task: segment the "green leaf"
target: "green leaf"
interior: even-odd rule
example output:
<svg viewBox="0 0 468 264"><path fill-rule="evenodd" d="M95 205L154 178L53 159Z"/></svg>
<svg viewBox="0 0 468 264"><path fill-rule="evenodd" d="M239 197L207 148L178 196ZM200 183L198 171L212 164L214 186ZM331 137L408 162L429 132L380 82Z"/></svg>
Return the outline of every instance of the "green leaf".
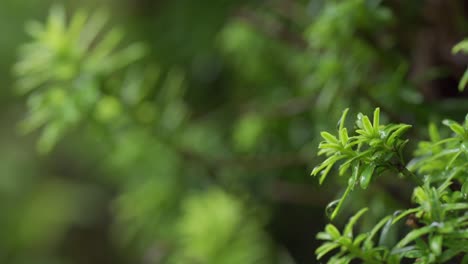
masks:
<svg viewBox="0 0 468 264"><path fill-rule="evenodd" d="M353 257L352 256L348 256L338 257L339 255L337 256L333 256L333 257L329 259L328 263L331 264L349 264L353 259Z"/></svg>
<svg viewBox="0 0 468 264"><path fill-rule="evenodd" d="M340 176L344 175L351 165L352 164L347 162L342 164L341 163L339 170L339 174Z"/></svg>
<svg viewBox="0 0 468 264"><path fill-rule="evenodd" d="M50 14L47 25L48 29L54 33L63 33L63 32L65 28L65 11L63 7L64 6L57 5L53 5L50 11Z"/></svg>
<svg viewBox="0 0 468 264"><path fill-rule="evenodd" d="M326 159L321 165L314 168L311 174L312 176L316 176L319 172L321 172L321 176L319 182L322 183L335 163L340 160L346 157L343 155L333 155Z"/></svg>
<svg viewBox="0 0 468 264"><path fill-rule="evenodd" d="M341 246L337 243L332 243L328 242L330 243L325 243L316 249L315 253L317 256L317 260L321 259L322 257L331 251Z"/></svg>
<svg viewBox="0 0 468 264"><path fill-rule="evenodd" d="M331 156L337 153L342 150L342 149L341 145L336 144L332 143L322 142L319 145L319 150L317 154L320 156L321 155Z"/></svg>
<svg viewBox="0 0 468 264"><path fill-rule="evenodd" d="M439 195L435 187L433 187L427 190L427 191L429 195L430 211L430 215L432 216L432 220L435 221L443 221L444 212L443 211L441 207L441 204Z"/></svg>
<svg viewBox="0 0 468 264"><path fill-rule="evenodd" d="M78 42L79 38L88 18L88 15L82 10L78 10L73 16L70 21L70 22L67 34L71 41Z"/></svg>
<svg viewBox="0 0 468 264"><path fill-rule="evenodd" d="M453 156L449 162L447 163L446 168L448 170L450 169L457 158L461 155L462 151L457 152L454 156L453 154Z"/></svg>
<svg viewBox="0 0 468 264"><path fill-rule="evenodd" d="M348 186L345 191L345 192L339 201L332 214L331 215L330 219L333 220L336 216L340 210L343 204L343 203L348 195L352 188L352 186Z"/></svg>
<svg viewBox="0 0 468 264"><path fill-rule="evenodd" d="M466 136L465 135L465 129L461 125L454 121L453 120L445 119L442 123L447 126L454 132L458 135L462 137Z"/></svg>
<svg viewBox="0 0 468 264"><path fill-rule="evenodd" d="M58 122L54 122L49 124L48 124L43 131L38 141L37 146L39 152L44 154L50 152L54 146L58 141L60 137L63 133L64 128L62 124Z"/></svg>
<svg viewBox="0 0 468 264"><path fill-rule="evenodd" d="M362 113L358 113L356 120L356 126L361 129L365 128L363 126L363 122L362 120L364 116Z"/></svg>
<svg viewBox="0 0 468 264"><path fill-rule="evenodd" d="M359 162L358 162L353 166L352 175L348 181L348 186L350 186L351 190L353 190L356 183L358 179L359 175Z"/></svg>
<svg viewBox="0 0 468 264"><path fill-rule="evenodd" d="M82 51L88 49L97 38L102 30L103 30L108 20L108 13L107 13L102 10L97 11L91 15L82 32L82 33L79 44Z"/></svg>
<svg viewBox="0 0 468 264"><path fill-rule="evenodd" d="M431 141L434 142L438 142L440 139L440 135L436 125L435 124L431 122L429 125L429 136Z"/></svg>
<svg viewBox="0 0 468 264"><path fill-rule="evenodd" d="M311 174L312 176L316 176L317 174L328 166L333 165L339 156L335 155L329 157L318 166L317 166L313 169Z"/></svg>
<svg viewBox="0 0 468 264"><path fill-rule="evenodd" d="M338 123L338 128L339 126L338 130L341 131L344 127L345 120L348 112L349 110L349 108L346 108L343 112L340 119Z"/></svg>
<svg viewBox="0 0 468 264"><path fill-rule="evenodd" d="M327 142L332 143L339 143L338 139L333 135L325 131L321 132L322 139L323 137Z"/></svg>
<svg viewBox="0 0 468 264"><path fill-rule="evenodd" d="M352 239L348 237L344 236L342 236L336 241L340 244L346 248L350 248L348 247L352 246Z"/></svg>
<svg viewBox="0 0 468 264"><path fill-rule="evenodd" d="M367 238L369 234L367 233L363 233L359 234L355 239L354 238L353 245L359 247L362 242Z"/></svg>
<svg viewBox="0 0 468 264"><path fill-rule="evenodd" d="M464 89L466 86L468 82L468 68L463 75L459 83L458 88L460 92L464 91Z"/></svg>
<svg viewBox="0 0 468 264"><path fill-rule="evenodd" d="M466 39L456 44L452 49L452 53L457 53L461 51L467 53L468 51L468 39Z"/></svg>
<svg viewBox="0 0 468 264"><path fill-rule="evenodd" d="M369 233L369 235L366 239L364 243L365 248L369 249L370 248L372 247L372 241L373 239L379 231L387 222L387 221L391 219L391 216L386 216L377 223L372 229Z"/></svg>
<svg viewBox="0 0 468 264"><path fill-rule="evenodd" d="M446 204L443 204L442 207L443 209L448 211L461 210L468 210L468 203L450 203ZM465 182L462 187L463 188L465 186L466 182Z"/></svg>
<svg viewBox="0 0 468 264"><path fill-rule="evenodd" d="M407 130L413 126L409 125L401 124L399 128L396 130L388 137L387 142L389 145L393 145L397 137L398 137L404 133Z"/></svg>
<svg viewBox="0 0 468 264"><path fill-rule="evenodd" d="M325 232L320 232L316 235L316 239L321 240L332 240L332 237L330 236L331 235Z"/></svg>
<svg viewBox="0 0 468 264"><path fill-rule="evenodd" d="M441 254L442 250L442 245L443 237L440 235L436 235L430 239L430 247L433 253L437 256L438 256Z"/></svg>
<svg viewBox="0 0 468 264"><path fill-rule="evenodd" d="M343 235L352 238L353 236L353 228L355 224L359 219L362 215L368 211L368 208L364 208L359 211L352 217L351 217L346 226L344 230Z"/></svg>
<svg viewBox="0 0 468 264"><path fill-rule="evenodd" d="M360 184L361 188L366 189L368 186L370 182L376 166L374 165L376 164L370 164L365 167L360 177Z"/></svg>
<svg viewBox="0 0 468 264"><path fill-rule="evenodd" d="M340 238L341 236L341 235L338 229L332 224L327 224L325 228L325 230L332 238L332 239L336 240Z"/></svg>
<svg viewBox="0 0 468 264"><path fill-rule="evenodd" d="M373 124L374 130L377 134L379 132L380 120L380 108L376 108L374 112L373 119Z"/></svg>
<svg viewBox="0 0 468 264"><path fill-rule="evenodd" d="M456 169L452 171L451 171L449 175L445 177L445 179L443 183L438 186L437 191L441 193L446 189L452 184L452 179L456 176L463 170L459 169Z"/></svg>
<svg viewBox="0 0 468 264"><path fill-rule="evenodd" d="M467 131L468 129L468 113L465 117L464 123L464 127Z"/></svg>
<svg viewBox="0 0 468 264"><path fill-rule="evenodd" d="M452 248L454 247L445 249L439 258L440 263L445 263L456 256L457 255L463 252L463 249L457 248ZM468 256L467 254L464 258L465 259L461 261L460 264L468 264L468 260L467 256Z"/></svg>
<svg viewBox="0 0 468 264"><path fill-rule="evenodd" d="M326 177L330 171L332 169L333 165L329 165L326 169L321 172L321 175L319 181L320 186L326 178Z"/></svg>
<svg viewBox="0 0 468 264"><path fill-rule="evenodd" d="M392 226L392 218L389 218L386 222L382 229L379 239L378 245L381 246L388 246L388 245L390 230Z"/></svg>
<svg viewBox="0 0 468 264"><path fill-rule="evenodd" d="M434 226L427 226L417 229L414 230L407 234L403 239L399 241L395 247L395 249L401 248L408 244L409 243L421 237L422 236L432 232L434 230Z"/></svg>
<svg viewBox="0 0 468 264"><path fill-rule="evenodd" d="M462 193L465 197L468 196L468 181L465 181L462 186L461 191Z"/></svg>
<svg viewBox="0 0 468 264"><path fill-rule="evenodd" d="M341 143L344 147L348 142L349 138L348 133L346 128L341 128L343 129L340 129L339 134Z"/></svg>
<svg viewBox="0 0 468 264"><path fill-rule="evenodd" d="M368 117L364 115L362 119L362 123L366 132L368 133L366 134L370 136L374 134L374 131L371 123Z"/></svg>

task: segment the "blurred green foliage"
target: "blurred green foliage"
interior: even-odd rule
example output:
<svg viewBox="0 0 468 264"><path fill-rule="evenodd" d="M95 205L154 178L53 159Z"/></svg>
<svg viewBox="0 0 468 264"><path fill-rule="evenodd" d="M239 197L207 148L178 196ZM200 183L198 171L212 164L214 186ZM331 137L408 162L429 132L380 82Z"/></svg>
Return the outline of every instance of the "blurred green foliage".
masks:
<svg viewBox="0 0 468 264"><path fill-rule="evenodd" d="M336 117L346 108L364 112L380 107L380 123L411 121L415 136L421 138L427 133L421 126L444 117L460 120L468 111L466 102L456 88L468 62L462 53L450 54L450 48L466 36L467 20L458 7L464 4L462 0L434 6L434 1L325 0L303 1L261 1L207 0L202 3L185 0L20 1L4 0L0 3L0 68L1 88L0 173L0 263L314 263L315 234L325 225L324 207L329 201L341 197L341 189L348 184L340 179L329 181L322 190L308 173L319 160L315 153L321 131L334 129ZM342 210L336 219L338 226L359 208L370 207L360 227L367 228L402 205L413 188L388 176L379 177L381 191L372 193L355 189L343 203ZM433 15L434 10L452 10L449 18ZM425 35L428 30L439 37L436 43Z"/></svg>

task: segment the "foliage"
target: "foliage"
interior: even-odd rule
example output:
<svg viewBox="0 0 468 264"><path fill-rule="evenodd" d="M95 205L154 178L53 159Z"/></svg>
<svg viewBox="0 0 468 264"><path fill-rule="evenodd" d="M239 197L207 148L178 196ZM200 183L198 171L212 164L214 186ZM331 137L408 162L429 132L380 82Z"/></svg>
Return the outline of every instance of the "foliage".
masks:
<svg viewBox="0 0 468 264"><path fill-rule="evenodd" d="M175 257L175 263L185 263L193 261L204 263L271 263L268 259L268 248L266 244L257 239L262 237L258 223L248 217L244 217L243 209L241 203L220 190L214 189L202 194L194 195L186 200L182 207L184 212L179 224L180 227L182 248ZM207 219L206 215L211 213L213 215Z"/></svg>
<svg viewBox="0 0 468 264"><path fill-rule="evenodd" d="M315 235L326 221L318 216L328 200L335 200L326 210L335 222L319 235L325 242L319 253L321 262L326 254L336 253L331 262L377 262L461 260L464 249L454 231L463 230L464 194L465 124L443 121L450 129L438 130L434 124L443 116L460 121L468 110L468 105L454 85L465 69L464 41L451 52L447 49L467 33L462 1L329 0L271 1L204 0L202 5L194 0L105 0L101 1L1 0L0 5L0 28L5 37L0 38L0 102L0 211L0 262L13 264L130 263L314 263ZM319 132L335 130L334 118L346 107L366 114L376 108L373 117L359 114L353 128L346 120L347 110L343 113L336 133ZM320 162L315 150L322 139L320 154L328 158L313 171L323 186L307 175L311 165ZM342 232L343 219L357 210ZM405 159L414 149L420 143L410 163ZM431 122L428 142L423 127ZM402 224L406 218L412 230ZM413 205L408 198L413 190Z"/></svg>
<svg viewBox="0 0 468 264"><path fill-rule="evenodd" d="M184 90L184 74L176 68L169 70L160 81L157 67L136 65L144 54L144 47L138 43L119 49L122 33L116 29L104 30L106 18L102 11L90 16L82 11L77 11L67 24L63 8L53 7L46 25L34 22L28 28L33 41L21 47L20 59L14 68L18 78L17 91L28 96L29 115L20 128L27 132L43 128L38 143L38 150L43 153L50 152L58 140L70 129L82 127L92 121L90 130L98 129L111 132L112 136L103 135L108 143L100 146L106 152L110 152L104 160L105 169L116 175L127 174L134 177L111 179L123 191L115 206L117 210L116 235L124 245L139 245L144 249L149 248L156 237L164 240L160 249L162 253L154 258L163 259L168 263L185 263L189 261L212 263L267 262L270 249L259 223L249 219L241 202L220 190L207 190L189 194L193 189L184 186L189 179L174 177L179 171L182 155L190 155L178 152L182 144L171 143L171 133L180 133L179 139L185 137L185 131L179 129L186 117L186 107L182 97ZM157 97L148 95L155 84L159 86ZM42 66L50 64L50 69Z"/></svg>
<svg viewBox="0 0 468 264"><path fill-rule="evenodd" d="M463 40L463 41L454 46L452 50L452 53L457 53L459 52L468 53L468 40ZM466 86L468 82L468 68L463 75L463 76L461 79L458 87L460 91L463 91Z"/></svg>
<svg viewBox="0 0 468 264"><path fill-rule="evenodd" d="M35 40L22 46L19 62L15 66L15 72L18 77L17 86L17 91L23 94L29 92L28 105L31 112L22 125L24 131L29 132L40 127L45 126L38 143L39 151L48 152L67 128L74 126L81 120L91 113L99 120L104 122L111 121L121 114L121 104L113 95L105 94L115 88L110 87L111 77L119 72L123 68L142 57L144 50L141 44L133 44L122 50L115 51L122 38L122 33L115 29L100 35L100 32L105 25L106 19L104 13L98 12L88 18L87 14L82 11L78 11L67 24L63 8L55 7L51 11L48 21L45 25L35 22L28 25L28 32Z"/></svg>
<svg viewBox="0 0 468 264"><path fill-rule="evenodd" d="M326 132L321 133L325 140L319 146L320 152L330 157L313 171L314 175L323 170L321 180L322 182L336 161L343 160L340 170L340 175L344 175L349 167L354 165L353 173L349 177L348 187L342 199L343 200L359 181L362 188L367 188L371 180L376 181L375 177L382 175L384 171L391 171L412 177L417 185L414 189L412 199L416 207L397 212L380 220L371 231L353 237L353 226L368 209L362 209L351 218L342 233L332 224L328 224L324 231L318 234L316 238L327 241L315 251L319 259L336 249L341 248L329 261L329 263L348 263L357 258L367 263L400 263L405 259L412 259L417 263L447 263L460 260L468 250L466 246L466 227L468 219L466 213L468 206L466 202L468 186L466 182L468 153L466 148L468 131L468 114L463 124L450 120L444 120L443 124L450 128L452 136L441 139L437 128L432 124L429 132L431 141L424 141L420 143L408 170L402 157L402 150L407 141L401 139L401 134L411 126L403 124L395 125L380 125L379 120L379 108L374 111L373 124L366 115L358 114L356 136L348 136L347 131L343 126L346 110L341 118L338 138ZM397 243L389 245L384 243L388 232L398 221L410 217L412 230L407 230ZM333 219L341 205L341 200L330 218ZM380 233L380 238L377 243L376 238Z"/></svg>
<svg viewBox="0 0 468 264"><path fill-rule="evenodd" d="M331 220L335 217L348 193L359 183L361 188L366 189L369 185L374 174L379 175L385 171L392 170L414 178L419 181L421 181L404 167L404 161L402 155L402 150L408 141L401 139L401 135L412 126L401 124L380 125L380 110L378 107L374 112L373 120L372 124L368 116L361 114L357 115L355 135L348 136L348 130L344 126L348 109L345 110L339 122L338 137L326 132L322 132L322 136L325 140L319 144L319 155L325 154L328 158L319 166L312 171L312 175L316 175L320 172L320 184L324 181L329 172L338 161L345 160L340 166L339 171L340 176L346 174L351 167L352 169L352 175L349 179L347 188L344 194L331 214Z"/></svg>

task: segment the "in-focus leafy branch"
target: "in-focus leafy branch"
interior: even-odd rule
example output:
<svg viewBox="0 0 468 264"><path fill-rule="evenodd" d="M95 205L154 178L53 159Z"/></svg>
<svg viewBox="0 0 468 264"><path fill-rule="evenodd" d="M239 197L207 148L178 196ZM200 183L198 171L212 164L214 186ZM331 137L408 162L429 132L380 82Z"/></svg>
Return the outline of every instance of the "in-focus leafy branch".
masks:
<svg viewBox="0 0 468 264"><path fill-rule="evenodd" d="M331 215L331 219L335 218L349 192L353 190L355 186L359 184L361 188L366 189L369 185L373 176L381 174L385 171L395 171L413 179L419 184L422 184L422 180L416 176L405 167L405 163L402 152L404 147L408 141L401 138L404 132L412 126L404 124L394 124L384 125L380 124L380 110L378 107L374 112L372 123L367 115L358 114L355 122L356 126L352 134L348 135L348 129L344 126L346 119L348 108L344 111L339 122L337 136L322 131L321 135L324 140L319 145L319 155L325 155L329 157L312 171L312 176L320 175L319 183L323 182L336 163L340 162L339 169L339 175L342 176L351 170L347 188L341 199L334 204L338 204L334 209Z"/></svg>
<svg viewBox="0 0 468 264"><path fill-rule="evenodd" d="M350 165L354 165L345 193L330 217L335 217L345 197L359 181L362 188L367 188L372 177L377 176L388 170L398 172L415 180L417 184L413 191L412 200L416 207L397 212L383 218L369 231L353 236L353 227L357 221L368 209L362 209L352 217L341 233L335 225L328 224L323 232L318 233L317 238L326 241L315 251L319 260L327 254L334 253L327 263L349 263L355 259L368 263L400 263L405 260L412 260L416 263L467 263L468 259L465 255L468 251L467 241L468 211L467 197L468 189L466 178L468 174L468 114L463 124L450 120L444 120L443 124L451 129L452 137L442 138L434 123L429 126L430 141L420 142L411 162L406 167L402 155L402 148L408 141L401 138L402 133L411 126L403 124L395 125L380 125L379 110L375 109L373 122L365 115L359 114L356 123L356 136L348 136L347 131L343 124L348 110L344 111L339 124L338 137L326 132L321 133L324 140L319 147L319 153L328 155L328 159L313 171L314 176L321 172L321 182L325 179L334 164L340 160L339 175L345 175ZM389 231L400 228L398 224L404 218L411 229L393 243L388 243Z"/></svg>

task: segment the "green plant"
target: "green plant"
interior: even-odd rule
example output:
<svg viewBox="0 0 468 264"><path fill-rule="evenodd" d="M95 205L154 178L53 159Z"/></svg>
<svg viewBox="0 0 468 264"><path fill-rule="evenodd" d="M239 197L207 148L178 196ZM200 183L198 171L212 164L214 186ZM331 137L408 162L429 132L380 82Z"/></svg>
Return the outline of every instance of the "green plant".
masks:
<svg viewBox="0 0 468 264"><path fill-rule="evenodd" d="M184 72L176 67L168 69L162 74L158 67L141 65L147 48L142 43L124 44L122 30L106 27L107 15L99 11L90 15L83 11L76 11L68 21L64 8L52 7L47 23L33 22L26 27L33 40L20 47L20 57L13 70L17 77L16 92L27 97L28 115L19 128L24 132L40 131L37 149L43 154L51 152L58 141L74 130L81 129L83 143L91 138L93 146L101 156L99 160L101 168L113 177L107 181L120 191L114 202L113 227L116 231L116 239L122 246L136 248L143 256L150 247L155 247L162 253L153 261L168 263L184 263L188 262L205 263L269 263L271 256L270 242L262 230L262 222L252 216L244 201L230 193L228 189L205 184L207 173L202 169L199 181L192 171L187 178L182 168L192 166L193 161L182 162L187 156L199 162L201 154L186 145L201 145L199 138L205 136L205 131L194 125L186 124L187 108L184 96Z"/></svg>
<svg viewBox="0 0 468 264"><path fill-rule="evenodd" d="M465 39L453 47L452 52L453 53L460 53L458 52L468 53L468 40ZM466 86L468 83L468 68L464 73L459 83L458 87L460 91L463 91Z"/></svg>
<svg viewBox="0 0 468 264"><path fill-rule="evenodd" d="M27 101L27 116L20 126L23 132L38 132L38 148L43 155L38 159L26 140L9 142L1 136L0 169L11 173L0 175L1 208L5 216L0 221L0 263L82 263L67 251L79 252L85 263L93 263L87 256L95 251L108 257L129 257L128 263L303 263L311 261L309 246L313 238L305 232L322 225L323 219L299 222L307 217L290 217L291 210L305 216L315 216L324 204L320 198L330 192L324 188L319 193L303 172L319 138L312 135L335 126L329 119L347 106L366 112L378 105L374 118L360 115L357 130L345 128L345 112L337 136L324 133L323 154L330 158L313 172L323 180L334 172L334 164L340 165L341 178L331 182L336 185L345 175L351 175L345 195L327 208L333 219L362 207L362 198L372 198L369 204L353 218L343 232L355 245L351 247L346 239L325 246L336 250L343 247L348 260L353 256L366 262L379 262L388 256L375 257L398 243L390 238L403 231L397 219L419 219L403 213L382 218L368 234L353 236L354 227L362 223L363 231L372 221L394 209L376 213L376 207L387 207L382 181L399 174L421 186L431 166L446 162L456 166L463 161L454 141L443 146L453 148L436 160L405 162L408 125L386 125L379 112L394 122L412 120L424 123L438 115L467 111L462 100L455 106L438 97L427 105L419 86L408 80L415 67L413 59L427 56L410 51L408 34L427 31L418 20L421 4L413 1L349 0L277 1L207 1L202 5L194 1L177 0L165 1L123 0L108 7L110 17L99 11L88 14L77 8L97 5L93 0L63 2L67 8L54 7L47 23L35 22L28 24L29 43L20 46L20 58L15 67L16 89ZM3 0L0 4L0 25L9 36L0 40L1 67L9 67L10 50L20 43L21 30L15 27L31 17L42 17L49 1L25 1ZM98 242L101 246L89 250L80 248L87 242L73 239L76 225L102 229L101 214L109 206L112 212L103 219L112 232L112 246ZM435 74L422 70L418 79L438 78L446 72L428 65ZM131 35L126 37L112 23L126 24ZM18 105L17 100L1 95L4 105ZM16 116L1 120L7 129ZM399 179L396 187L412 186ZM439 147L428 141L424 150ZM337 229L330 226L325 229L336 236ZM421 196L434 195L422 187ZM97 233L87 241L106 237ZM433 55L424 64L440 60ZM2 75L3 85L8 86L9 78ZM146 44L131 42L134 36ZM420 150L417 157L432 154ZM2 49L3 43L10 43L10 49ZM16 111L1 111L3 117ZM72 12L69 20L64 9ZM364 224L358 220L365 214ZM99 263L116 261L94 260Z"/></svg>
<svg viewBox="0 0 468 264"><path fill-rule="evenodd" d="M345 110L340 120L337 135L322 131L323 140L319 146L319 154L325 154L328 158L313 170L312 175L319 175L322 183L333 167L339 163L339 175L350 175L348 179L348 187L331 214L331 219L335 218L346 196L358 185L365 189L372 188L371 183L388 171L393 175L400 174L416 183L411 200L417 206L396 212L383 218L369 231L354 235L353 230L355 224L368 208L362 209L352 217L341 232L332 224L327 225L324 232L318 233L317 238L326 241L315 251L319 259L330 252L334 252L333 256L329 259L329 263L349 263L356 258L366 263L399 263L404 260L411 259L416 263L443 263L468 261L468 257L463 257L468 251L467 241L468 237L468 205L466 201L468 193L468 185L465 180L468 173L468 114L463 124L450 120L444 120L443 124L450 129L451 136L442 139L434 123L429 126L430 141L420 142L411 162L407 163L403 157L404 148L408 140L402 138L404 132L412 126L404 124L381 124L379 109L374 110L373 123L367 115L357 114L355 127L350 134L344 124L348 110ZM400 230L401 235L397 241L389 244L386 238L392 229L399 228L397 223L406 218L411 224L411 230Z"/></svg>
<svg viewBox="0 0 468 264"><path fill-rule="evenodd" d="M119 50L123 35L122 31L115 28L106 32L105 27L108 19L103 11L89 15L83 11L77 11L67 23L64 8L56 6L51 10L47 23L34 22L28 23L27 30L33 40L21 46L20 57L14 68L17 78L16 91L21 94L28 94L28 107L30 111L28 116L20 126L25 133L44 127L38 143L38 149L42 152L49 152L62 135L69 129L90 116L94 116L97 120L105 122L114 121L122 112L122 105L117 95L126 88L115 84L119 74L128 74L130 65L141 59L145 53L145 47L140 43L135 43ZM142 89L139 87L131 87L135 89Z"/></svg>

